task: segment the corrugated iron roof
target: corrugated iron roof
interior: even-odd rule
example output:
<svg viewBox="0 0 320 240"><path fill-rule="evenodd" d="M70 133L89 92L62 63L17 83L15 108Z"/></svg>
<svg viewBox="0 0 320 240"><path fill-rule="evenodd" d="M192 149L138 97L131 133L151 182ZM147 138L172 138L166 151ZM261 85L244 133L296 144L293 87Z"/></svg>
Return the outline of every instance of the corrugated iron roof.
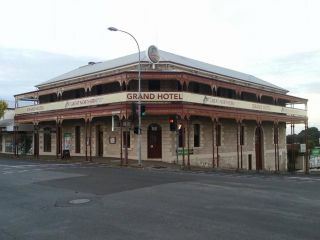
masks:
<svg viewBox="0 0 320 240"><path fill-rule="evenodd" d="M160 56L160 63L165 63L167 62L175 64L180 65L210 73L217 74L241 80L246 82L260 85L268 87L282 91L288 92L287 90L268 82L251 75L225 68L203 62L185 57L171 53L165 51L159 50ZM106 61L87 65L76 69L56 77L52 79L42 83L35 87L42 87L54 83L67 80L78 77L90 74L102 72L137 63L137 53ZM148 59L146 55L146 50L141 53L141 62L148 62Z"/></svg>

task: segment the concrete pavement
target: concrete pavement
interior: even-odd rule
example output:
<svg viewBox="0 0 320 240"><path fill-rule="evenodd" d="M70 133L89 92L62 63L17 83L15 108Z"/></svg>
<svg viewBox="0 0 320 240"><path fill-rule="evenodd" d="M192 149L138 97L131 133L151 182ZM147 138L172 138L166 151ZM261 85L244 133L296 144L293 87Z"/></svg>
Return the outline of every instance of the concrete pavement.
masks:
<svg viewBox="0 0 320 240"><path fill-rule="evenodd" d="M152 168L126 168L114 167L107 164L92 164L48 162L17 160L0 160L0 239L146 239L294 239L319 239L320 199L319 185L320 180L319 176L254 174L219 172L199 172L171 171ZM89 202L76 204L70 202L81 199Z"/></svg>

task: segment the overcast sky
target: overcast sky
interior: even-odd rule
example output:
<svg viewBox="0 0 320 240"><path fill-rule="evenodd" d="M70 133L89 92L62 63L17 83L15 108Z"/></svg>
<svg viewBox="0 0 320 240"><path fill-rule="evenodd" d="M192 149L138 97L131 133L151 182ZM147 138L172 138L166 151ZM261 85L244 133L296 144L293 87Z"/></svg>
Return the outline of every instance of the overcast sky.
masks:
<svg viewBox="0 0 320 240"><path fill-rule="evenodd" d="M320 100L320 33L319 29L320 19L320 0L212 0L182 1L166 0L159 1L89 0L0 0L0 98L13 99L14 94L34 90L33 86L92 61L102 61L136 52L136 46L133 40L121 33L107 31L108 26L112 26L128 31L136 37L142 50L153 44L160 49L198 60L250 74L289 90L289 94L309 99L309 125L320 127L320 116L317 105Z"/></svg>

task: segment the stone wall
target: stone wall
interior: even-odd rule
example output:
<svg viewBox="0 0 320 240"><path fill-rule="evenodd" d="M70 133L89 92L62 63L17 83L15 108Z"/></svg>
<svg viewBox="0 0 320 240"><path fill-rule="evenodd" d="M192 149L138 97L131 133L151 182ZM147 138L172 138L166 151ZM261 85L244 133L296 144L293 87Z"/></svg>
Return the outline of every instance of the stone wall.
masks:
<svg viewBox="0 0 320 240"><path fill-rule="evenodd" d="M168 116L147 116L142 118L142 134L141 138L142 142L141 146L142 160L161 160L167 162L174 162L177 160L176 153L176 133L170 131L169 126ZM203 117L191 117L190 121L189 144L193 151L190 157L191 165L207 167L212 167L212 163L213 157L212 152L213 148L212 141L212 123L211 119ZM120 158L120 146L121 142L120 127L115 128L112 132L111 125L111 117L98 119L93 121L91 130L92 156L98 156L97 141L97 129L99 126L103 134L103 157L109 157ZM219 168L236 169L238 164L237 151L237 124L235 120L223 120L218 121L221 126L221 146L219 146ZM249 169L249 160L251 157L251 169L256 169L255 144L255 133L257 125L254 121L243 121L244 131L244 144L242 147L242 165L243 169ZM69 122L68 124L64 124L62 130L62 136L66 133L71 133L71 145L70 152L71 156L85 156L85 150L86 144L84 123L74 122ZM275 170L274 135L274 130L273 123L269 122L262 122L263 144L263 169L272 171ZM161 127L162 141L162 159L148 159L147 154L147 136L148 126L153 123L157 124ZM284 171L287 167L286 148L286 124L279 124L279 140L280 170ZM43 152L43 131L40 130L39 136L40 150L40 155L55 155L56 151L56 134L53 130L51 137L52 146L51 147L51 152ZM128 157L131 159L137 159L137 151L138 137L131 129L130 134L130 147L128 150ZM194 147L194 124L200 124L200 147ZM80 126L80 153L75 153L75 126ZM241 148L239 145L239 164L241 167ZM188 146L187 133L186 129L185 140L185 149ZM178 156L178 163L182 164L182 156ZM215 145L215 161L217 161L217 148ZM127 131L125 125L122 131ZM187 156L185 156L185 162L187 162ZM123 147L123 157L125 153ZM214 133L214 141L216 141Z"/></svg>

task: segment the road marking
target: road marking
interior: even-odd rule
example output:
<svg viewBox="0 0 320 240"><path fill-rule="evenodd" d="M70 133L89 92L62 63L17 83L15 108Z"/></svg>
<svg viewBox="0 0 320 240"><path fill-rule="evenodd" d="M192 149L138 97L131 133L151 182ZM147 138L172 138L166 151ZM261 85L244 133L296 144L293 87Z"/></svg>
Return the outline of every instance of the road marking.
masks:
<svg viewBox="0 0 320 240"><path fill-rule="evenodd" d="M320 181L320 179L318 178L303 177L287 177L290 179L304 180L308 181L312 180L310 181Z"/></svg>

